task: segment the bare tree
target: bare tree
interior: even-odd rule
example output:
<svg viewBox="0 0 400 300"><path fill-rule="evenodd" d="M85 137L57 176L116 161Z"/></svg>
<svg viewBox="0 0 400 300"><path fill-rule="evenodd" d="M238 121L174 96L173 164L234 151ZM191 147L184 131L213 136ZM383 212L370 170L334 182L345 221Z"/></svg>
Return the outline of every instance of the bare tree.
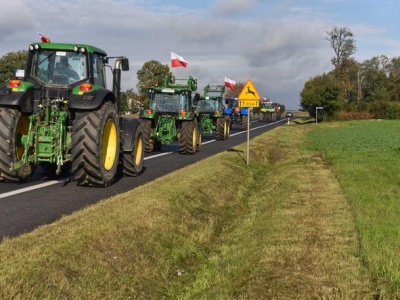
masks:
<svg viewBox="0 0 400 300"><path fill-rule="evenodd" d="M335 26L331 31L326 32L328 36L325 39L329 41L336 55L331 59L332 64L337 68L340 68L346 65L346 64L350 59L351 57L356 51L355 41L353 37L353 34L347 27L339 28Z"/></svg>

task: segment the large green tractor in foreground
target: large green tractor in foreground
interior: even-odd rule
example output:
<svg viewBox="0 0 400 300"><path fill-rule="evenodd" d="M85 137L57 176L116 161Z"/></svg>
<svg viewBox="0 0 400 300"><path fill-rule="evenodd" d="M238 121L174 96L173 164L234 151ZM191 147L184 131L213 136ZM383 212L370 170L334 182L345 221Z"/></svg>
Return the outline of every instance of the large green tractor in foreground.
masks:
<svg viewBox="0 0 400 300"><path fill-rule="evenodd" d="M226 117L224 104L223 100L223 96L225 92L225 86L221 85L207 85L204 89L204 94L200 98L198 102L197 107L199 113L202 132L211 134L215 132L215 138L218 140L225 140L229 138L230 130L230 118Z"/></svg>
<svg viewBox="0 0 400 300"><path fill-rule="evenodd" d="M78 185L98 186L103 187L111 185L118 172L122 175L137 176L142 172L144 156L143 132L139 120L126 116L119 116L121 71L129 70L128 58L122 57L110 57L101 49L85 44L44 43L32 43L29 47L26 70L17 70L14 79L0 89L0 124L2 128L0 132L0 180L7 182L15 182L26 181L38 165L45 171L54 171L57 175L64 171L72 169L74 178ZM108 65L109 59L115 59L112 82L112 90L107 89L105 72L106 68L112 68Z"/></svg>
<svg viewBox="0 0 400 300"><path fill-rule="evenodd" d="M142 121L145 149L149 153L155 150L161 150L161 146L165 144L170 144L179 140L180 148L180 152L184 154L194 154L200 150L202 133L200 125L194 108L200 95L196 93L193 100L191 94L197 90L197 81L190 76L188 79L176 79L171 83L167 75L161 87L153 87L149 89L150 104L148 109L142 110L139 115Z"/></svg>

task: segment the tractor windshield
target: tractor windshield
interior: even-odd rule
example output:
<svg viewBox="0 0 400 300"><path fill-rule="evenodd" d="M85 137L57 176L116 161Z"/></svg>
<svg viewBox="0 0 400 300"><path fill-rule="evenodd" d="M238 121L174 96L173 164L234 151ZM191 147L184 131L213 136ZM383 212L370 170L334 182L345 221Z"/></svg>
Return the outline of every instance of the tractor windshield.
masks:
<svg viewBox="0 0 400 300"><path fill-rule="evenodd" d="M197 107L200 111L205 112L213 112L221 108L218 101L202 99L202 100L199 101Z"/></svg>
<svg viewBox="0 0 400 300"><path fill-rule="evenodd" d="M228 107L233 108L239 107L238 106L238 100L234 100L230 102L230 106Z"/></svg>
<svg viewBox="0 0 400 300"><path fill-rule="evenodd" d="M162 93L155 93L151 105L152 108L162 112L176 112L180 110L188 110L188 95L186 94L182 94Z"/></svg>
<svg viewBox="0 0 400 300"><path fill-rule="evenodd" d="M45 83L52 84L70 85L76 82L87 78L87 63L86 54L69 51L46 50L35 52L32 62L31 75L36 78Z"/></svg>

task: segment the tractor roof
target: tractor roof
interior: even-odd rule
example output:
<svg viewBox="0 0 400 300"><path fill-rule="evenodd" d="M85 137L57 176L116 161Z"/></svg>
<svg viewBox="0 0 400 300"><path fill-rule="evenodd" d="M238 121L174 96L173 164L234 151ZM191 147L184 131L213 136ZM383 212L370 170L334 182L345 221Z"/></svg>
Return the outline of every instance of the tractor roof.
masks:
<svg viewBox="0 0 400 300"><path fill-rule="evenodd" d="M58 50L73 51L75 46L76 47L81 48L85 48L88 52L93 53L98 53L105 56L108 54L103 50L99 48L89 45L85 44L65 43L46 43L40 42L38 43L33 43L30 45L34 46L37 45L42 49L53 50Z"/></svg>
<svg viewBox="0 0 400 300"><path fill-rule="evenodd" d="M174 82L169 82L169 77L165 75L163 86L158 86L150 88L158 91L172 93L180 92L185 91L192 91L192 92L197 90L197 80L195 79L191 76L190 75L188 79L177 79L176 78Z"/></svg>

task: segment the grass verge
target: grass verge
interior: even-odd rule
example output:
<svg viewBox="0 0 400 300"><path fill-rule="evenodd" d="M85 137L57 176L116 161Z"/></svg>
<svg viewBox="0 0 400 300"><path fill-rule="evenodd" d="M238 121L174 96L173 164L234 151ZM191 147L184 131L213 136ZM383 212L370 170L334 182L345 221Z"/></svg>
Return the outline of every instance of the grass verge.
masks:
<svg viewBox="0 0 400 300"><path fill-rule="evenodd" d="M343 195L340 185L344 180L335 178L340 171L324 149L315 147L316 138L308 134L315 127L311 124L298 126L292 123L250 140L250 165L246 165L246 145L244 144L170 174L131 191L103 201L86 209L65 217L51 225L41 227L33 232L14 239L6 239L0 246L0 299L11 299L201 299L297 299L301 298L340 299L371 298L390 294L386 281L379 281L370 273L373 257L369 260L364 252L365 234L359 235L361 221L353 202L346 202L347 193L350 188L345 186ZM333 165L333 174L324 157Z"/></svg>

